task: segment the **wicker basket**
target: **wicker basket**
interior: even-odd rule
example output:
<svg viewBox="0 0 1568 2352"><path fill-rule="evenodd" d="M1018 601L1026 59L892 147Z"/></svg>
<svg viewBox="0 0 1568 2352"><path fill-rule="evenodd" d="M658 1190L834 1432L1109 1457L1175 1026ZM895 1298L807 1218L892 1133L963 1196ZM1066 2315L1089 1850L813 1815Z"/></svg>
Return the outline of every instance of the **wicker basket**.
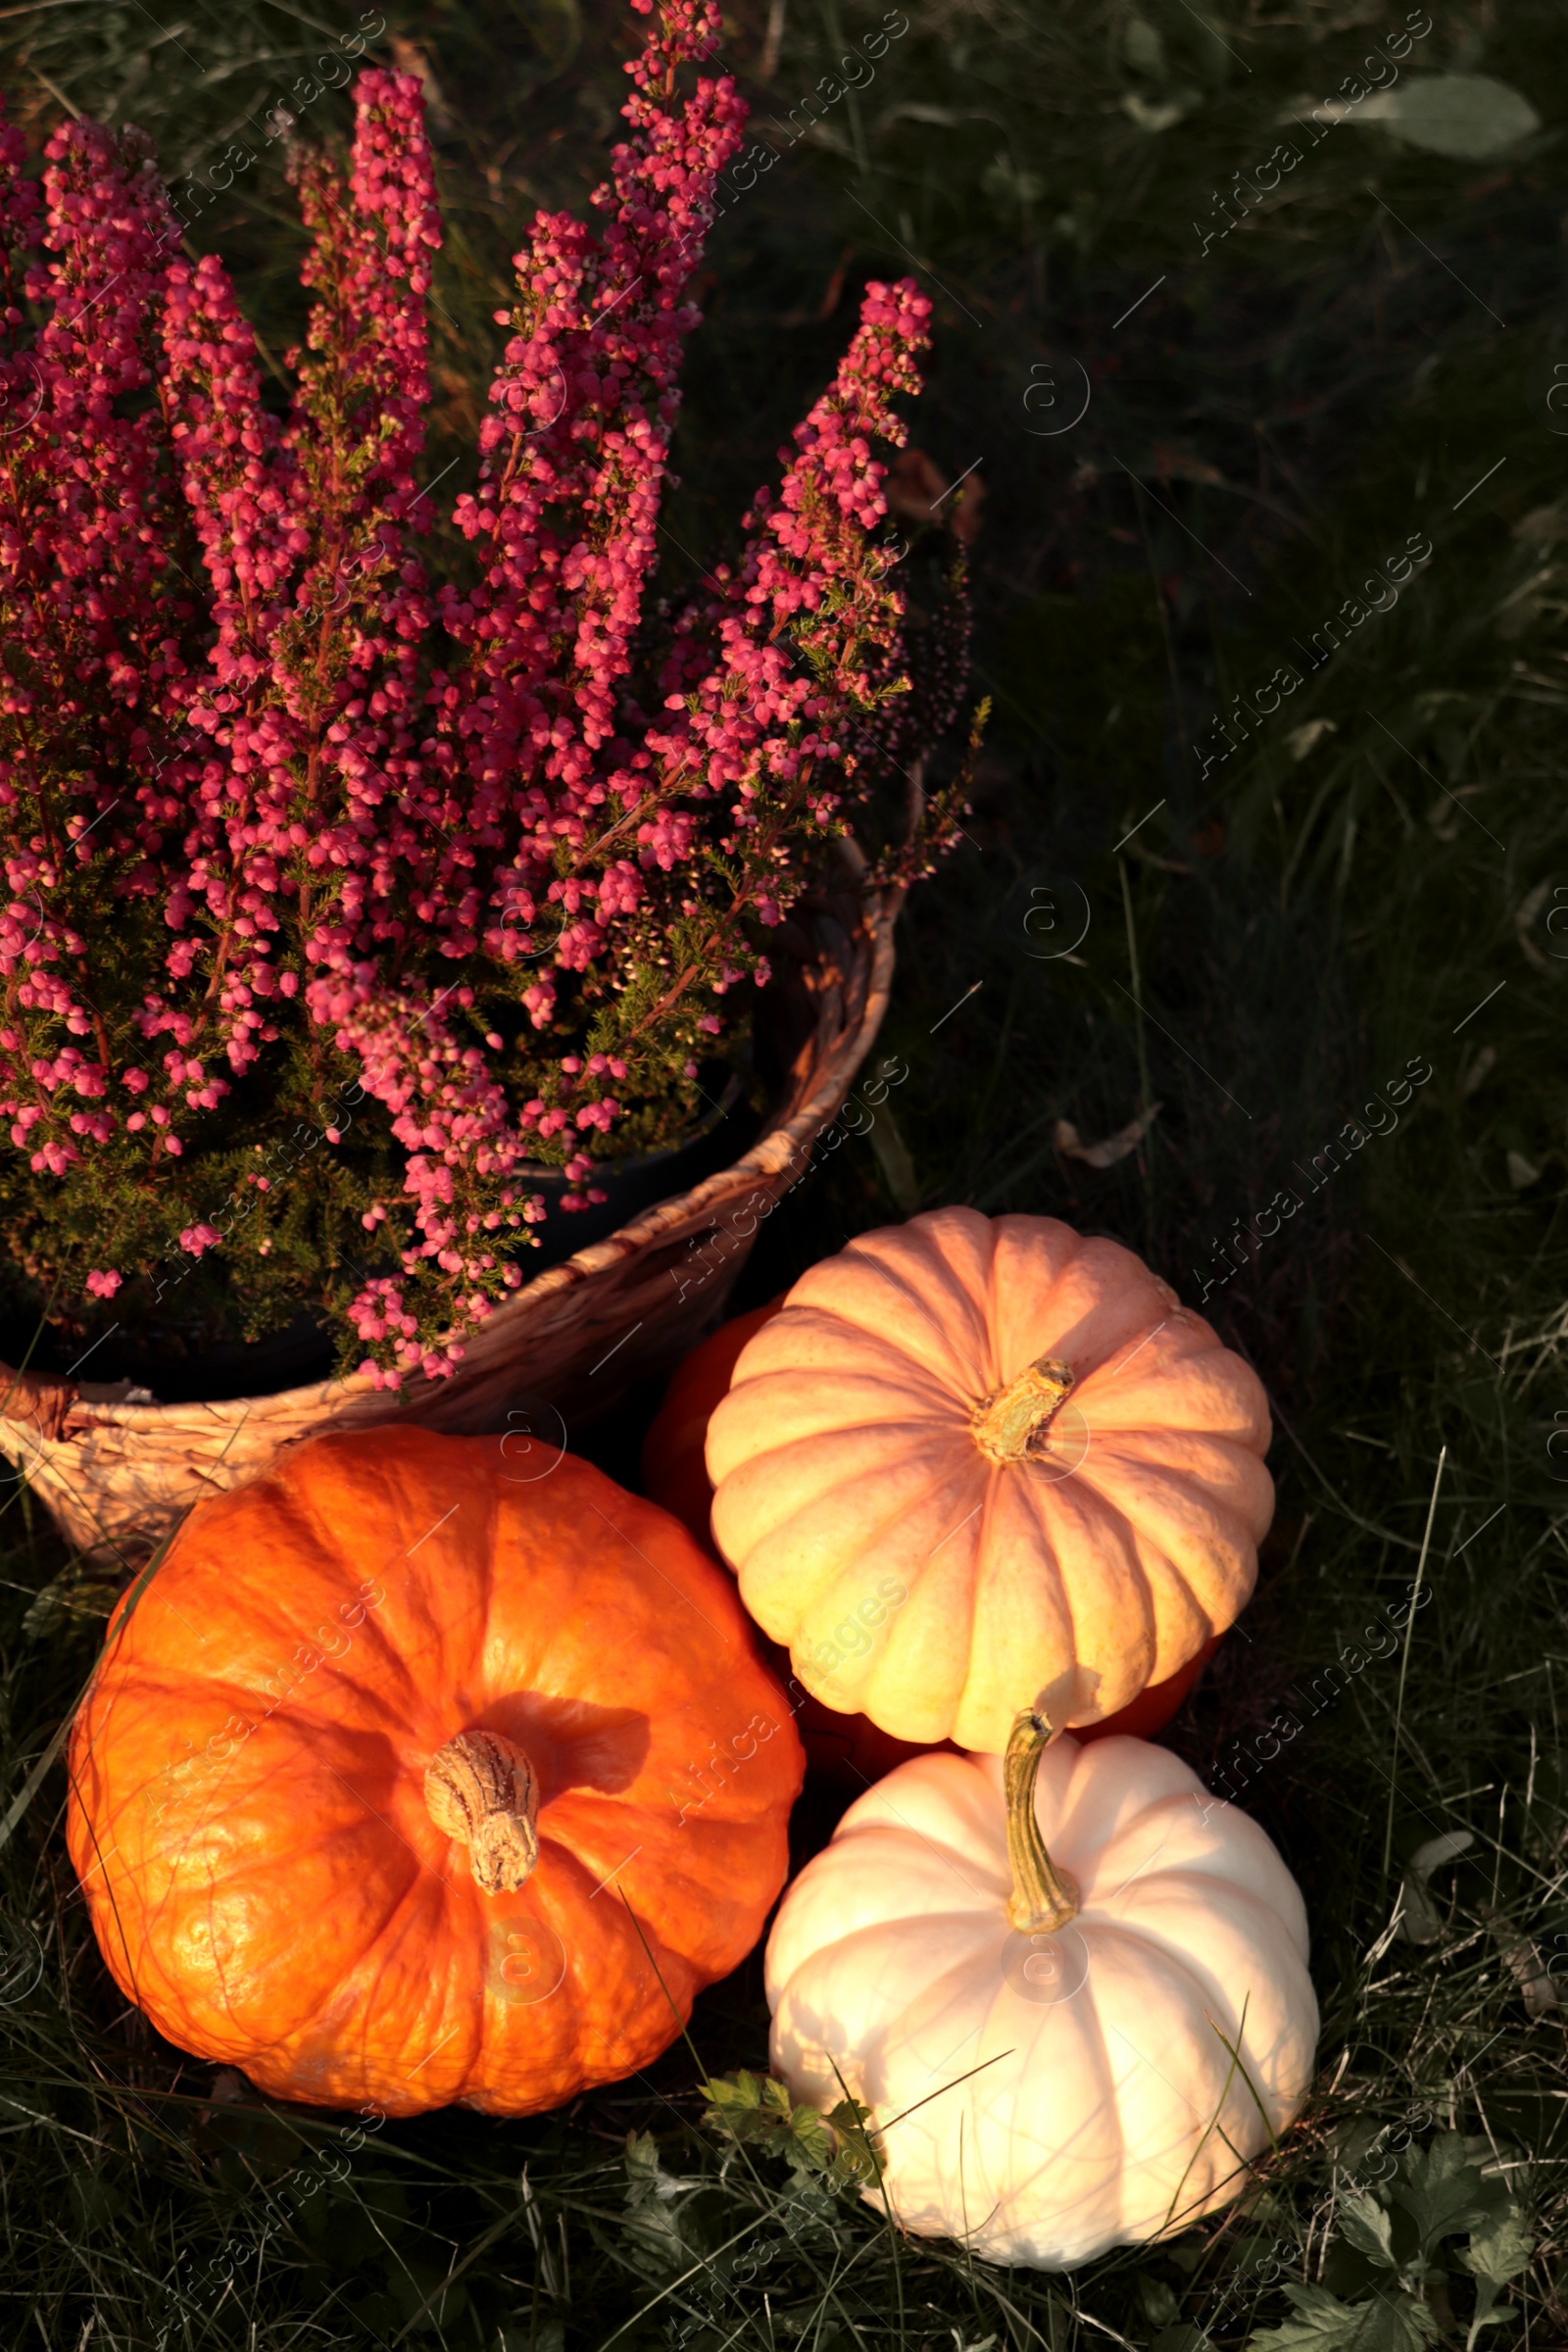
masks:
<svg viewBox="0 0 1568 2352"><path fill-rule="evenodd" d="M232 1488L270 1467L283 1447L318 1434L398 1420L456 1435L497 1432L520 1478L543 1474L577 1427L613 1406L638 1380L674 1362L719 1317L760 1221L808 1168L818 1134L835 1119L883 1018L891 981L898 893L842 893L788 925L778 984L769 990L781 1081L777 1105L760 1140L728 1169L655 1207L528 1283L478 1329L453 1378L412 1381L399 1393L376 1389L359 1373L257 1398L167 1405L129 1399L128 1385L74 1384L54 1376L0 1372L0 1450L17 1463L67 1538L86 1555L131 1562L148 1554L201 1495Z"/></svg>

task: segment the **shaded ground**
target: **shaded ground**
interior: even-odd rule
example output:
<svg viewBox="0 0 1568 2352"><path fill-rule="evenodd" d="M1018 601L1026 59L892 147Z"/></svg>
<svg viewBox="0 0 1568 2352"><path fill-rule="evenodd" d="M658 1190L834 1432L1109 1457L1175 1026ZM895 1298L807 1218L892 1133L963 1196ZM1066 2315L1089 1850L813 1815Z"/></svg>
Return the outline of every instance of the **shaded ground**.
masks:
<svg viewBox="0 0 1568 2352"><path fill-rule="evenodd" d="M1145 9L912 6L868 87L830 106L714 235L667 522L670 578L719 547L843 345L860 279L915 267L938 298L936 354L913 434L953 479L979 462L978 678L996 710L967 843L906 914L887 1044L910 1065L878 1133L850 1144L767 1229L737 1302L764 1298L815 1256L920 1200L1051 1213L1129 1242L1258 1366L1276 1403L1279 1512L1253 1607L1176 1727L1175 1744L1263 1820L1307 1890L1325 2018L1320 2095L1251 2200L1224 2224L1054 2281L892 2241L869 2211L791 2209L777 2166L719 2183L680 2045L654 2080L530 2125L450 2116L387 2130L268 2234L262 2188L337 2132L338 2119L205 2120L213 2081L124 2015L86 1936L57 1831L63 1780L51 1774L4 1852L15 1967L0 2107L14 2340L210 2347L413 2342L536 2351L607 2344L1236 2347L1288 2315L1257 2248L1354 2306L1357 2346L1465 2340L1474 2290L1460 2270L1421 2298L1351 2261L1337 2223L1378 2130L1454 2131L1510 2156L1540 2242L1492 2346L1561 2342L1562 2017L1545 1972L1568 1940L1562 1731L1564 1230L1568 1107L1561 1051L1568 876L1561 743L1565 417L1546 405L1568 343L1562 309L1564 60L1560 12L1531 5L1445 7L1409 67L1486 74L1530 98L1544 127L1496 158L1424 154L1367 120L1339 122L1223 241L1214 203L1404 18L1396 9L1291 7L1208 19L1151 0ZM430 468L468 459L508 249L532 202L581 199L612 128L621 18L603 6L411 10L391 23L432 75L446 196L444 396ZM66 98L148 123L171 171L207 167L341 25L270 7L170 20L93 4L8 17L9 85L41 125ZM60 1567L38 1529L8 1565L7 1788L18 1791L91 1663L95 1623L34 1593ZM728 50L762 118L789 116L877 19L739 7ZM275 342L288 341L295 239L274 157L261 157L205 215ZM1212 718L1260 687L1412 536L1432 550L1396 596L1220 761ZM1366 1661L1277 1757L1257 1752L1276 1711L1411 1585L1444 1447L1421 1612L1405 1665ZM692 2038L709 2070L764 2062L758 1962L702 2003ZM651 2129L672 2173L709 2181L662 2249L634 2222L622 2144ZM1399 1874L1438 1837L1470 1837L1432 1876L1433 1940L1388 1935ZM1159 1104L1140 1146L1102 1169L1062 1150L1114 1136ZM1221 1253L1288 1187L1301 1202L1271 1238ZM1352 1120L1382 1129L1324 1182L1319 1156ZM582 1442L628 1473L636 1416ZM1431 1071L1386 1122L1367 1106L1411 1063ZM248 2252L226 2290L202 2269L236 2231ZM799 1818L804 1851L832 1820L820 1796ZM755 2269L716 2249L748 2229Z"/></svg>

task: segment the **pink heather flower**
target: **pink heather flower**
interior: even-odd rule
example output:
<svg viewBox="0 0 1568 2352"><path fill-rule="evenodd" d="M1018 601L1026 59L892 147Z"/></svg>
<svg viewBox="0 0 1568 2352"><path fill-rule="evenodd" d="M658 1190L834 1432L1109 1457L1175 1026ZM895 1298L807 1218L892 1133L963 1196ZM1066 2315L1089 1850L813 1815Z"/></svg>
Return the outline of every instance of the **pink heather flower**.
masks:
<svg viewBox="0 0 1568 2352"><path fill-rule="evenodd" d="M529 1165L564 1166L573 1206L605 1199L590 1180L651 1078L721 1032L718 1001L769 973L755 934L781 924L866 785L876 713L904 691L901 601L871 536L886 516L878 446L904 443L893 398L917 390L930 306L911 282L867 285L851 348L747 517L742 555L674 614L649 664L646 610L696 268L746 112L729 76L705 72L721 30L713 0L632 0L651 21L592 224L541 211L517 255L518 286L480 435L477 482L454 506L475 562L471 588L428 584L416 547L436 515L420 482L429 384L426 298L441 235L418 80L375 68L359 75L348 171L314 158L298 169L312 304L288 415L268 409L256 340L219 259L189 260L141 134L74 122L50 139L41 190L23 176L23 139L0 116L0 381L10 432L0 438L0 564L9 657L0 685L0 1117L37 1173L64 1179L92 1150L154 1195L283 1041L309 1037L312 1067L342 1054L404 1155L403 1191L362 1214L378 1259L344 1310L380 1383L449 1374L469 1333L522 1278L510 1254L547 1213ZM156 942L127 990L94 985L124 938ZM178 1231L195 1258L223 1238L204 1220ZM317 1115L330 1145L356 1141L324 1099ZM561 1032L592 1030L600 1050L560 1053ZM110 1298L122 1277L92 1271L88 1295Z"/></svg>

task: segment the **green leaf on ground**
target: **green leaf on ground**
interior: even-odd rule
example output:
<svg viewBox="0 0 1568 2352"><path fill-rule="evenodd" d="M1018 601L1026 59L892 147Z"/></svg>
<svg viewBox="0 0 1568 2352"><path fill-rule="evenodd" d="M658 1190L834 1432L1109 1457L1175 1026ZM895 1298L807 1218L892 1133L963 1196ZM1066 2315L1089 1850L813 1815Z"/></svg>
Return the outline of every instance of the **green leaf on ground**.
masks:
<svg viewBox="0 0 1568 2352"><path fill-rule="evenodd" d="M1501 2284L1519 2276L1527 2269L1535 2247L1535 2238L1526 2227L1518 2205L1513 2200L1494 2214L1483 2225L1472 2231L1468 2246L1458 2258L1476 2277Z"/></svg>
<svg viewBox="0 0 1568 2352"><path fill-rule="evenodd" d="M1443 2134L1424 2149L1413 2148L1400 2159L1398 2179L1389 2184L1388 2197L1409 2215L1416 2227L1423 2255L1430 2256L1443 2237L1480 2228L1508 2198L1504 2183L1486 2178L1467 2141L1455 2132Z"/></svg>
<svg viewBox="0 0 1568 2352"><path fill-rule="evenodd" d="M884 2164L872 2131L870 2110L853 2099L843 2099L825 2116L808 2105L792 2103L784 2083L742 2070L733 2076L709 2080L702 2087L710 2109L710 2122L725 2136L783 2158L798 2177L818 2176L832 2188L859 2187L878 2177Z"/></svg>
<svg viewBox="0 0 1568 2352"><path fill-rule="evenodd" d="M627 2220L624 2231L640 2268L660 2277L689 2268L694 2257L707 2253L707 2243L684 2200L706 2183L667 2174L662 2166L657 2142L652 2132L628 2132L625 2151Z"/></svg>
<svg viewBox="0 0 1568 2352"><path fill-rule="evenodd" d="M1352 2194L1346 2199L1340 2218L1341 2232L1349 2244L1383 2267L1397 2271L1399 2264L1392 2243L1393 2223L1389 2212L1372 2197L1364 2194Z"/></svg>
<svg viewBox="0 0 1568 2352"><path fill-rule="evenodd" d="M1498 2302L1502 2286L1527 2271L1537 2243L1516 2202L1512 2200L1472 2232L1468 2246L1458 2259L1477 2278L1476 2310L1466 2336L1466 2352L1472 2352L1482 2330L1514 2316L1514 2306Z"/></svg>
<svg viewBox="0 0 1568 2352"><path fill-rule="evenodd" d="M1479 74L1447 74L1421 76L1364 101L1349 119L1379 122L1412 147L1460 160L1478 161L1502 153L1541 126L1541 117L1523 95L1493 77Z"/></svg>
<svg viewBox="0 0 1568 2352"><path fill-rule="evenodd" d="M1378 2295L1373 2301L1348 2304L1319 2286L1292 2282L1284 2289L1294 2308L1294 2316L1278 2328L1251 2336L1248 2352L1420 2352L1437 2339L1437 2324L1426 2303L1408 2295Z"/></svg>

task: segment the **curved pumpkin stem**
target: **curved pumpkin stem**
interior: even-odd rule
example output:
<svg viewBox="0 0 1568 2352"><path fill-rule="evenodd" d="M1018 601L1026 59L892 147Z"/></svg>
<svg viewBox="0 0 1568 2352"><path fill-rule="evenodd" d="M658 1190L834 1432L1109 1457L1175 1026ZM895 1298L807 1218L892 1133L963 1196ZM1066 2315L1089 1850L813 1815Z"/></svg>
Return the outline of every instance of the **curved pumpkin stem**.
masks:
<svg viewBox="0 0 1568 2352"><path fill-rule="evenodd" d="M1048 1719L1027 1708L1016 1716L1004 1760L1007 1850L1013 1882L1006 1913L1011 1927L1022 1933L1054 1933L1076 1917L1081 1907L1080 1891L1072 1876L1053 1863L1040 1833L1034 1801L1040 1759L1052 1734Z"/></svg>
<svg viewBox="0 0 1568 2352"><path fill-rule="evenodd" d="M536 1776L526 1755L502 1735L482 1729L458 1734L437 1751L424 1776L426 1809L439 1830L466 1845L472 1877L481 1890L489 1894L516 1891L530 1876L538 1859Z"/></svg>
<svg viewBox="0 0 1568 2352"><path fill-rule="evenodd" d="M1076 1376L1070 1364L1045 1354L1010 1383L982 1401L971 1413L971 1429L978 1448L999 1466L1021 1461L1040 1451L1054 1417L1076 1384Z"/></svg>

